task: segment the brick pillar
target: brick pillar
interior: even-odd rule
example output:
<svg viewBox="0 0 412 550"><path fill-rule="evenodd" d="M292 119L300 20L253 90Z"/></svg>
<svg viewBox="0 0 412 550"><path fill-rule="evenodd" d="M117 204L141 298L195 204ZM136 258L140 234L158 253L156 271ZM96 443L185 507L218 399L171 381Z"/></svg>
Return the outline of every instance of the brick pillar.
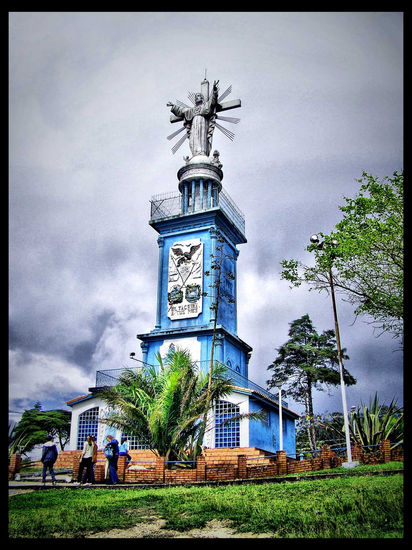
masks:
<svg viewBox="0 0 412 550"><path fill-rule="evenodd" d="M287 474L287 464L286 451L281 450L283 451L276 451L278 468L278 473L279 475L283 475Z"/></svg>
<svg viewBox="0 0 412 550"><path fill-rule="evenodd" d="M238 455L238 478L241 479L246 479L247 477L247 462L246 455Z"/></svg>
<svg viewBox="0 0 412 550"><path fill-rule="evenodd" d="M321 447L320 457L322 462L322 469L330 469L331 467L331 456L330 447L329 445L325 445Z"/></svg>
<svg viewBox="0 0 412 550"><path fill-rule="evenodd" d="M125 478L126 464L127 457L124 455L118 457L117 469L117 473L119 480L119 481L124 482Z"/></svg>
<svg viewBox="0 0 412 550"><path fill-rule="evenodd" d="M104 476L105 472L105 462L97 462L94 468L94 472L95 482L98 483L104 482L105 478Z"/></svg>
<svg viewBox="0 0 412 550"><path fill-rule="evenodd" d="M72 476L72 481L77 481L81 459L81 452L77 452L79 453L74 453L73 456L72 469L73 467Z"/></svg>
<svg viewBox="0 0 412 550"><path fill-rule="evenodd" d="M352 460L362 462L362 446L360 446L356 441L352 449Z"/></svg>
<svg viewBox="0 0 412 550"><path fill-rule="evenodd" d="M155 469L155 473L156 481L161 482L159 483L164 483L165 479L165 461L164 457L156 457Z"/></svg>
<svg viewBox="0 0 412 550"><path fill-rule="evenodd" d="M205 481L206 479L206 464L205 457L200 455L197 459L196 464L196 481Z"/></svg>
<svg viewBox="0 0 412 550"><path fill-rule="evenodd" d="M15 478L15 474L19 472L20 472L22 459L20 454L12 454L10 457L10 461L8 471L8 479L12 480L13 479Z"/></svg>
<svg viewBox="0 0 412 550"><path fill-rule="evenodd" d="M383 462L386 463L390 462L391 458L390 442L389 440L385 440L380 443L381 447L381 452L383 456Z"/></svg>

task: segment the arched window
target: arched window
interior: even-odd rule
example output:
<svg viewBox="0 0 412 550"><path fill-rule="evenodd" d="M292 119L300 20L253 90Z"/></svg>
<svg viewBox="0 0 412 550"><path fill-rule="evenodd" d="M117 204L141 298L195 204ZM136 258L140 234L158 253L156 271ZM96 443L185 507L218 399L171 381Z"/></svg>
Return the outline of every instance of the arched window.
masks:
<svg viewBox="0 0 412 550"><path fill-rule="evenodd" d="M240 423L239 419L228 422L224 422L229 419L240 414L240 407L229 402L220 400L215 403L215 448L228 447L240 447Z"/></svg>
<svg viewBox="0 0 412 550"><path fill-rule="evenodd" d="M78 424L77 450L82 450L87 435L92 435L97 438L98 429L98 425L99 407L95 407L85 411L79 415Z"/></svg>

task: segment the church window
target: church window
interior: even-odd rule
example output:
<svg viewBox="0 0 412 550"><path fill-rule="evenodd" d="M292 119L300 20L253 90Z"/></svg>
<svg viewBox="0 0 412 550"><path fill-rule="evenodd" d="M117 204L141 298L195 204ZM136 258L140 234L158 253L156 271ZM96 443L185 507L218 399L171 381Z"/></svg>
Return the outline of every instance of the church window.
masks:
<svg viewBox="0 0 412 550"><path fill-rule="evenodd" d="M224 422L231 418L240 414L240 410L238 406L226 401L221 400L216 402L215 407L215 448L228 447L240 447L240 423L239 419L228 422Z"/></svg>
<svg viewBox="0 0 412 550"><path fill-rule="evenodd" d="M85 411L79 415L78 426L77 451L83 449L84 442L86 439L87 435L91 435L97 438L98 429L98 425L99 407L95 407Z"/></svg>
<svg viewBox="0 0 412 550"><path fill-rule="evenodd" d="M150 445L146 443L142 440L135 436L130 436L126 433L122 433L122 438L125 437L129 443L129 450L146 449L150 449Z"/></svg>

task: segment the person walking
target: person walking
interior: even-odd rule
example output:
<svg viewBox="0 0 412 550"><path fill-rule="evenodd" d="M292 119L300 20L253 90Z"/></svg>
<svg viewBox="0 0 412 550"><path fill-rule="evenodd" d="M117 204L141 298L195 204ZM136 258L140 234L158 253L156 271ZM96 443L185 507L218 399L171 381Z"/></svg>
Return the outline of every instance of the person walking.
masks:
<svg viewBox="0 0 412 550"><path fill-rule="evenodd" d="M106 439L107 443L105 446L105 454L108 460L109 466L109 474L110 484L117 484L119 481L117 474L117 465L119 454L119 446L118 442L112 435L108 435Z"/></svg>
<svg viewBox="0 0 412 550"><path fill-rule="evenodd" d="M77 480L77 483L83 483L87 482L92 483L92 460L94 447L91 435L87 435L86 439L84 443L81 458ZM86 467L86 471L83 478L82 477L83 471Z"/></svg>
<svg viewBox="0 0 412 550"><path fill-rule="evenodd" d="M44 487L46 483L47 469L49 470L52 480L53 487L56 485L56 479L54 471L53 466L57 458L58 454L57 448L53 441L53 436L49 435L42 449L41 463L43 463L42 480Z"/></svg>

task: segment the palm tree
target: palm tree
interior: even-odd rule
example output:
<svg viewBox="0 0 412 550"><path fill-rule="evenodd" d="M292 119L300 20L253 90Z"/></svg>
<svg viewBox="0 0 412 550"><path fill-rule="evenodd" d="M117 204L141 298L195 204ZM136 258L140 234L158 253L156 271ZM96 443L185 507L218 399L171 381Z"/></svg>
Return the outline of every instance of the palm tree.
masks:
<svg viewBox="0 0 412 550"><path fill-rule="evenodd" d="M213 378L209 386L208 373L203 373L197 365L191 361L190 353L186 350L171 350L164 361L158 353L159 369L152 366L146 366L136 372L125 370L119 378L119 383L115 386L102 390L101 396L112 408L112 412L103 422L118 428L146 442L154 452L170 461L194 459L202 452L205 410L216 400L222 399L232 391L230 380L225 376L226 366L216 363L213 373ZM259 414L254 413L249 416L260 418Z"/></svg>

